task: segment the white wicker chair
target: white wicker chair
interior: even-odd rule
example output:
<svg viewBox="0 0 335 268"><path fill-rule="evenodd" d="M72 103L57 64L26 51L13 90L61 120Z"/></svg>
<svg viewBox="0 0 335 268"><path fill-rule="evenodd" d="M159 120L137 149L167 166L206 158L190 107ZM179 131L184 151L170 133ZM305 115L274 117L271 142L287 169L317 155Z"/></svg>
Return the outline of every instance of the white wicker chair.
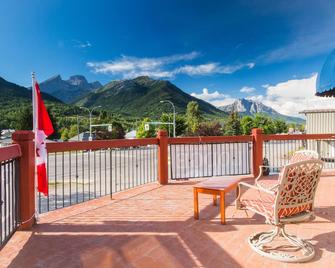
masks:
<svg viewBox="0 0 335 268"><path fill-rule="evenodd" d="M258 176L255 180L255 184L258 186L269 189L271 190L274 186L278 184L277 180L273 180L279 177L275 175L273 177L272 175L272 180L268 180L262 181L262 179L265 179L270 177L264 176L263 177L263 172L266 168L271 169L282 169L282 167L278 167L268 166L260 165L262 166L259 166L260 171ZM295 151L289 161L289 164L295 163L301 161L316 159L320 159L320 158L319 154L315 151L311 150L297 150L299 151Z"/></svg>
<svg viewBox="0 0 335 268"><path fill-rule="evenodd" d="M308 242L301 239L294 235L287 234L285 231L285 224L306 221L314 219L314 200L315 194L320 177L323 165L322 161L313 159L286 165L279 175L278 184L270 190L257 185L253 185L243 182L239 182L239 195L236 200L237 209L245 209L250 210L265 217L268 224L275 226L275 230L268 232L260 232L249 237L248 241L252 249L262 255L277 260L287 262L304 262L312 259L315 253L312 245ZM276 248L269 247L271 242L277 237L285 237L297 250L296 254L291 254ZM257 190L255 198L241 199L242 187L245 187Z"/></svg>

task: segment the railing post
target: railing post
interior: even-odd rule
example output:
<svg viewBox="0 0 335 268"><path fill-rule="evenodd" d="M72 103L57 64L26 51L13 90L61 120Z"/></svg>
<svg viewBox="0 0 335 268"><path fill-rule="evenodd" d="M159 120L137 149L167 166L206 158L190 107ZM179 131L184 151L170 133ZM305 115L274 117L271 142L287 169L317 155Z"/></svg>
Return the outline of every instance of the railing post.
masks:
<svg viewBox="0 0 335 268"><path fill-rule="evenodd" d="M168 136L166 131L164 130L159 130L157 134L158 142L158 180L159 184L164 185L168 184Z"/></svg>
<svg viewBox="0 0 335 268"><path fill-rule="evenodd" d="M254 177L257 177L259 174L259 166L263 164L263 138L262 129L256 128L254 129L252 129L253 147L253 173Z"/></svg>
<svg viewBox="0 0 335 268"><path fill-rule="evenodd" d="M19 144L21 149L22 155L19 161L19 212L20 222L23 224L18 228L21 230L27 230L31 228L35 222L35 215L34 217L35 209L35 165L34 138L34 134L32 131L28 131L20 130L22 131L17 131L12 134L12 139L14 144Z"/></svg>

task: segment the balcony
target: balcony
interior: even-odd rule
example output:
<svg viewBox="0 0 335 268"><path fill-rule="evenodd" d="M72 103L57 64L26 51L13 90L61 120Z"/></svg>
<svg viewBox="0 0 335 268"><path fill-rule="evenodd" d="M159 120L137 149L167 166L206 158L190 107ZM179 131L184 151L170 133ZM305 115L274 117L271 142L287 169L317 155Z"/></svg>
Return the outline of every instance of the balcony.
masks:
<svg viewBox="0 0 335 268"><path fill-rule="evenodd" d="M229 193L226 198L226 225L221 225L218 207L212 205L212 197L200 194L200 220L193 220L193 185L200 181L204 180L203 176L239 176L248 181L253 182L253 173L253 167L258 158L254 155L256 148L262 149L262 154L268 157L272 165L284 164L289 153L303 146L318 147L320 143L333 143L333 136L278 136L262 135L263 146L259 147L253 137L217 137L203 138L200 144L197 138L178 138L169 140L168 160L164 165L166 175L162 174L162 155L168 152L159 148L149 162L155 163L158 157L158 165L144 176L158 176L159 182L149 180L129 180L140 166L137 162L130 161L132 167L128 173L113 173L113 168L123 170L124 166L118 162L108 167L109 173L104 177L105 168L102 164L103 178L112 178L107 184L113 186L105 191L100 191L99 184L95 184L94 174L99 174L100 166L89 159L92 170L82 178L79 171L79 177L74 176L69 182L69 176L83 165L71 160L73 170L63 176L62 171L69 155L58 152L65 150L64 145L53 144L49 149L49 154L55 154L55 160L60 162L49 169L49 178L58 174L58 182L48 186L52 189L49 199L39 198L41 215L38 223L30 230L16 231L0 251L0 267L202 267L289 267L293 266L324 267L331 267L335 260L335 231L335 219L334 200L331 189L335 189L334 162L328 162L317 191L315 207L316 219L311 222L288 226L289 231L311 241L316 251L315 259L306 264L287 264L273 261L260 256L251 250L246 240L250 234L272 228L264 224L264 218L250 212L236 211L234 205L235 193ZM106 148L106 144L92 142L88 145L83 143L70 143L66 148L70 152L86 149L91 150ZM127 142L121 146L118 142L109 143L109 148L120 147L114 155L110 152L113 160L118 153L123 160L123 148L141 149ZM80 179L91 178L83 187L83 191L76 191L76 185L72 182ZM152 139L147 142L153 146L162 146L163 142ZM127 178L128 184L118 183L120 177ZM68 181L72 186L72 191L64 186ZM168 175L168 184L163 183L162 179ZM136 146L143 146L146 141L142 141ZM93 155L95 151L88 151L84 153ZM238 154L242 149L244 158ZM225 163L225 167L221 169L221 162ZM60 186L54 191L55 184ZM17 154L12 152L12 159Z"/></svg>
<svg viewBox="0 0 335 268"><path fill-rule="evenodd" d="M200 196L200 221L193 220L193 203L192 186L196 181L175 182L164 186L152 183L113 195L113 201L108 197L93 200L56 211L43 214L38 225L34 227L32 231L16 232L0 253L0 267L23 267L264 267L269 264L273 267L287 267L286 264L275 262L262 257L249 248L246 239L250 234L270 227L264 225L264 219L250 213L248 218L243 211L236 212L233 204L234 194L228 195L227 224L221 226L217 208L212 205L212 199L206 195ZM335 221L334 198L329 193L329 189L335 189L335 175L322 177L317 193L316 206L316 220L309 223L289 226L289 230L297 233L307 239L311 239L317 254L313 261L309 263L310 267L331 267L335 260L335 231Z"/></svg>

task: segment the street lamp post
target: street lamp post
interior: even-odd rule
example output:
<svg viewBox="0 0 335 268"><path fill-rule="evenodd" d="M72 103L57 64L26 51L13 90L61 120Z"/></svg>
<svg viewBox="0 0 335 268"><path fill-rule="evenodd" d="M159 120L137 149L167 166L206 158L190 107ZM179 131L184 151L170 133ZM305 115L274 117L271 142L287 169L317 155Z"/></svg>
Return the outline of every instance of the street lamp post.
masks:
<svg viewBox="0 0 335 268"><path fill-rule="evenodd" d="M160 103L170 103L172 105L173 111L173 137L176 137L176 113L174 104L172 102L168 100L161 100Z"/></svg>
<svg viewBox="0 0 335 268"><path fill-rule="evenodd" d="M97 107L92 107L94 108L90 109L86 107L81 107L79 108L88 110L89 114L89 141L92 141L93 140L92 135L92 114L94 109L101 108L101 106L95 106Z"/></svg>

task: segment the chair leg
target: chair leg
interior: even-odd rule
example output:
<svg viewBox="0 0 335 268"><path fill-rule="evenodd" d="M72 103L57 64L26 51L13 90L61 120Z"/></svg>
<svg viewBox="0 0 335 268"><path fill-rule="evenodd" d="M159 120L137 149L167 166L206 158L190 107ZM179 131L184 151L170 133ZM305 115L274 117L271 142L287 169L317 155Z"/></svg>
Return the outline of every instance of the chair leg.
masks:
<svg viewBox="0 0 335 268"><path fill-rule="evenodd" d="M279 225L281 226L276 226L274 230L267 232L261 232L253 235L249 237L248 242L252 249L261 255L272 259L280 261L293 263L294 262L305 262L310 260L314 257L315 253L313 246L308 242L301 239L294 235L287 234L284 229L284 225ZM295 255L291 254L290 255L291 251L286 251L280 250L281 246L279 247L272 247L269 244L277 237L283 237L292 245L297 248Z"/></svg>

